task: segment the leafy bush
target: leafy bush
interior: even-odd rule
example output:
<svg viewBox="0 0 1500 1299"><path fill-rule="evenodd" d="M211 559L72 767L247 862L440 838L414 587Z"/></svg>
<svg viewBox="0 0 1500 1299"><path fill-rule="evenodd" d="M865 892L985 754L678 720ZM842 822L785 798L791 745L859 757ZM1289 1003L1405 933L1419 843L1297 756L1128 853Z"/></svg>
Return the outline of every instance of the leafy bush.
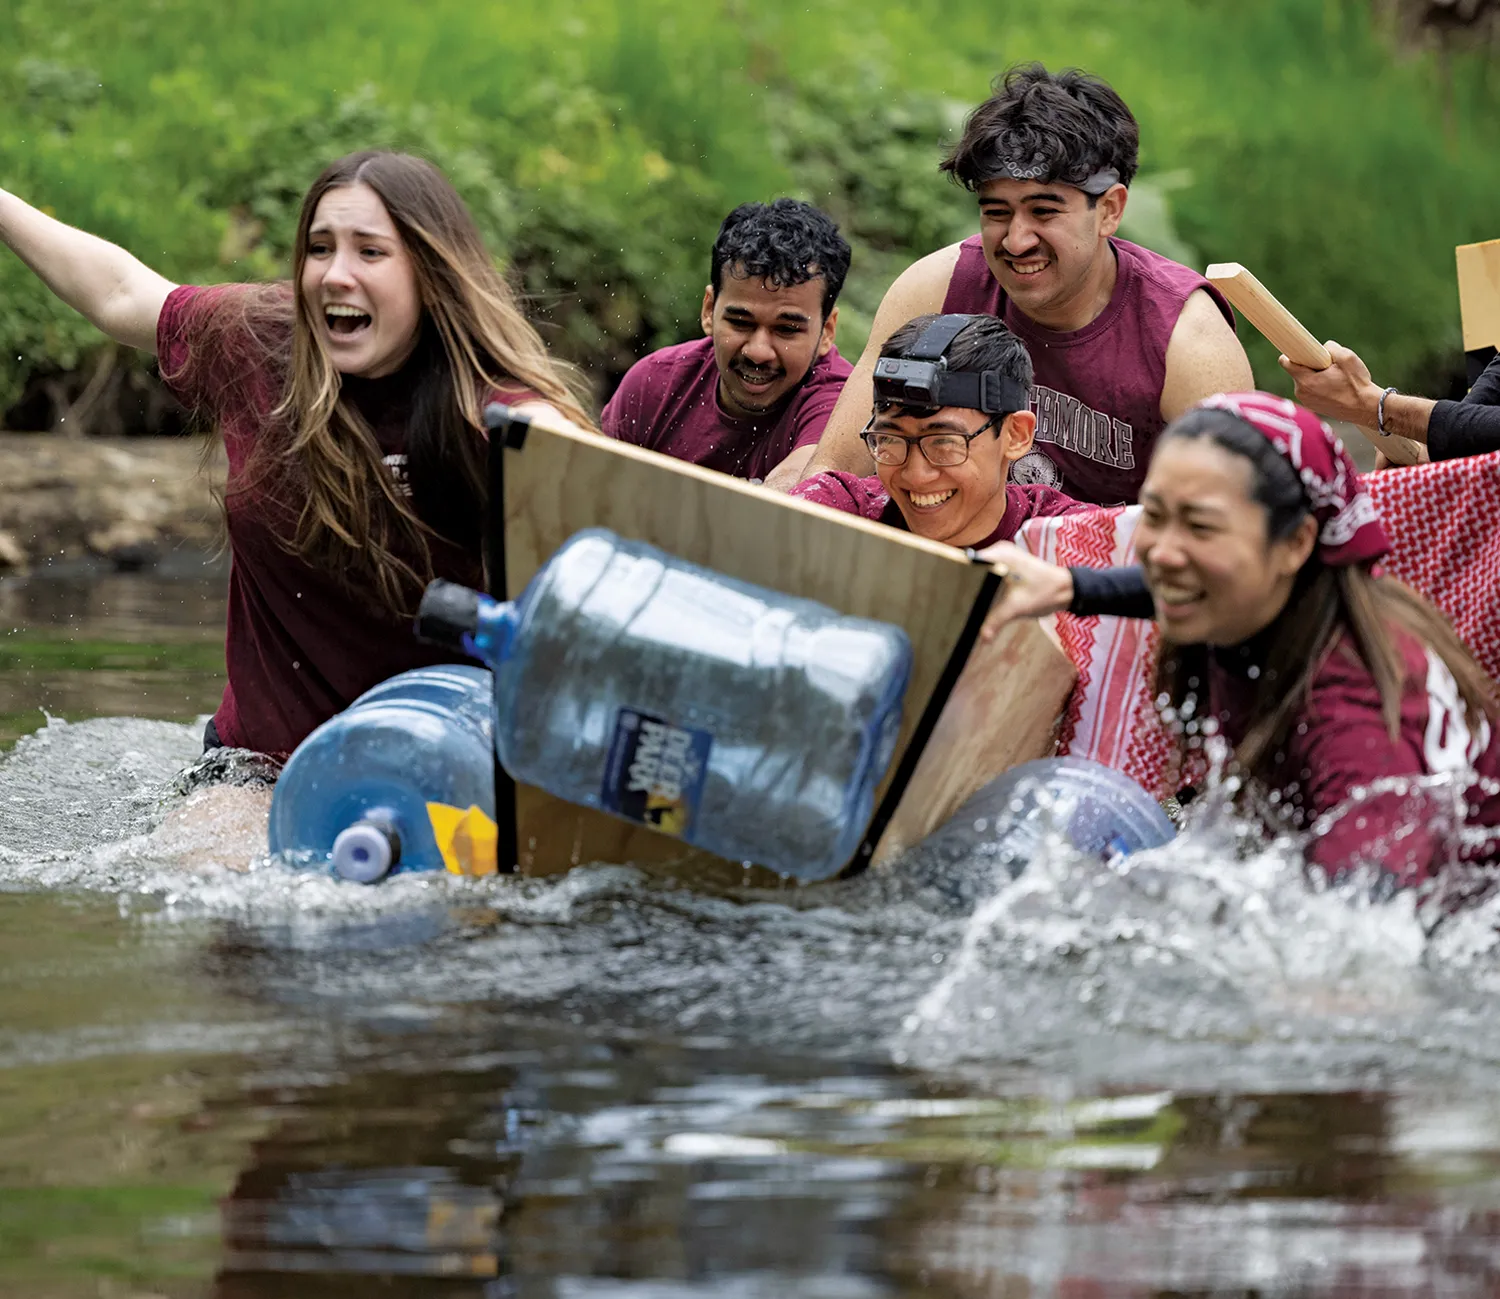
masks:
<svg viewBox="0 0 1500 1299"><path fill-rule="evenodd" d="M500 8L437 0L418 6L378 0L347 13L287 0L232 7L185 0L118 6L98 0L8 0L8 40L0 45L0 185L126 247L179 282L284 275L296 211L308 183L330 159L357 147L404 147L433 157L453 179L553 345L593 374L600 395L644 351L694 334L711 242L721 217L737 202L789 192L826 206L856 249L841 316L840 348L856 354L884 288L911 259L974 229L973 200L936 172L936 163L996 71L1018 58L1084 66L1112 80L1142 121L1143 167L1127 216L1127 234L1189 261L1242 260L1320 335L1335 335L1364 353L1383 382L1440 389L1460 366L1452 245L1500 234L1500 183L1486 147L1497 126L1495 87L1476 52L1454 57L1447 87L1428 54L1400 50L1364 0L1057 0L1043 7L961 0L930 8L884 0L630 0L511 0ZM0 412L29 392L81 389L102 341L9 255L0 255ZM1286 389L1268 348L1249 338L1260 382ZM1450 94L1456 126L1445 131L1441 103Z"/></svg>

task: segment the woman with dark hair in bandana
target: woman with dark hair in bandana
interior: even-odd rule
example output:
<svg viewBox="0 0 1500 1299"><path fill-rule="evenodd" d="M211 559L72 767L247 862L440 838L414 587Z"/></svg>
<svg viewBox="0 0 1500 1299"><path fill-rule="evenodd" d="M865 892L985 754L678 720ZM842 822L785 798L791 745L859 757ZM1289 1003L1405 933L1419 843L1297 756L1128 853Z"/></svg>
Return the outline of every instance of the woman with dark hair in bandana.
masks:
<svg viewBox="0 0 1500 1299"><path fill-rule="evenodd" d="M1377 865L1407 884L1424 879L1445 864L1456 836L1459 856L1480 862L1498 858L1493 832L1500 827L1500 748L1494 741L1496 689L1438 611L1378 566L1390 549L1386 532L1351 460L1327 426L1308 410L1264 393L1216 395L1200 403L1164 430L1140 492L1142 515L1134 537L1141 567L1106 571L1052 566L1007 543L983 552L1011 577L985 628L990 637L1009 619L1058 611L1156 618L1164 644L1157 677L1158 705L1180 719L1196 718L1223 736L1248 787L1276 823L1314 831L1308 858L1333 872L1358 864ZM1464 799L1452 834L1430 794L1455 788Z"/></svg>

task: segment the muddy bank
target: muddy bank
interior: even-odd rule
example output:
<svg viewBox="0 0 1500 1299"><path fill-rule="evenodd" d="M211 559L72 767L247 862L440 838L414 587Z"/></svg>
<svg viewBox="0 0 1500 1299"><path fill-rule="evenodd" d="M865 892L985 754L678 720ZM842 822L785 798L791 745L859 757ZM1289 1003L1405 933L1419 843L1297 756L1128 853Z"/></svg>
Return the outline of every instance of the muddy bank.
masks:
<svg viewBox="0 0 1500 1299"><path fill-rule="evenodd" d="M202 440L195 438L85 438L0 433L0 570L33 568L53 558L103 557L122 568L150 566L162 553L181 545L208 550L219 544L220 522L212 491L223 484L224 464L222 449L215 450L205 469Z"/></svg>

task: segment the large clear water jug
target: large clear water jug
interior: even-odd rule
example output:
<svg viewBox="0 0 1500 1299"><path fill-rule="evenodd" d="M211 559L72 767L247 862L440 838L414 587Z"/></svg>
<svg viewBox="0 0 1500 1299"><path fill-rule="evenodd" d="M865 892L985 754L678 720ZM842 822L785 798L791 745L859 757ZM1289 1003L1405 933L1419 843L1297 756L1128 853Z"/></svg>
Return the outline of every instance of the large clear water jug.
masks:
<svg viewBox="0 0 1500 1299"><path fill-rule="evenodd" d="M512 777L570 801L649 825L734 861L749 861L804 880L829 877L851 859L873 811L874 796L895 748L912 651L904 631L719 575L648 546L595 528L572 536L512 603L500 603L448 584L433 584L418 621L424 635L466 648L495 671L496 747Z"/></svg>
<svg viewBox="0 0 1500 1299"><path fill-rule="evenodd" d="M308 736L290 758L275 787L269 825L270 850L310 863L329 863L341 877L368 883L398 871L443 869L444 861L435 838L428 805L435 802L463 809L476 806L493 818L492 673L478 666L454 665L410 670L377 685Z"/></svg>

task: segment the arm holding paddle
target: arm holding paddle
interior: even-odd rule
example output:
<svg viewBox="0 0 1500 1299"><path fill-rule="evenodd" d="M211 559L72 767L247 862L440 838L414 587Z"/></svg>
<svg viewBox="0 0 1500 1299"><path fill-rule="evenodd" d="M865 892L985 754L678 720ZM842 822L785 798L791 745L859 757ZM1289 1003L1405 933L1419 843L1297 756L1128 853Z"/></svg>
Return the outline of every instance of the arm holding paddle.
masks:
<svg viewBox="0 0 1500 1299"><path fill-rule="evenodd" d="M1295 378L1298 372L1327 372L1334 366L1331 345L1325 348L1246 268L1234 262L1210 265L1204 274L1245 318L1282 353L1282 363ZM1356 424L1388 462L1402 466L1418 463L1427 457L1418 442L1398 434L1387 419L1383 435L1378 428L1378 411L1372 407L1368 416L1336 413L1305 397L1300 382L1296 399L1325 417L1345 419ZM1330 389L1343 385L1345 378L1330 376Z"/></svg>
<svg viewBox="0 0 1500 1299"><path fill-rule="evenodd" d="M0 239L28 265L56 296L118 342L154 354L156 347L156 327L164 301L176 286L115 245L52 218L0 188Z"/></svg>
<svg viewBox="0 0 1500 1299"><path fill-rule="evenodd" d="M1436 401L1391 391L1385 398L1384 423L1388 433L1423 445L1425 458L1439 461L1500 451L1500 361L1493 361L1463 401ZM1353 352L1331 341L1327 346L1333 363L1326 371L1312 371L1283 357L1280 362L1296 383L1296 400L1324 416L1375 427L1382 387L1374 382L1364 362Z"/></svg>

